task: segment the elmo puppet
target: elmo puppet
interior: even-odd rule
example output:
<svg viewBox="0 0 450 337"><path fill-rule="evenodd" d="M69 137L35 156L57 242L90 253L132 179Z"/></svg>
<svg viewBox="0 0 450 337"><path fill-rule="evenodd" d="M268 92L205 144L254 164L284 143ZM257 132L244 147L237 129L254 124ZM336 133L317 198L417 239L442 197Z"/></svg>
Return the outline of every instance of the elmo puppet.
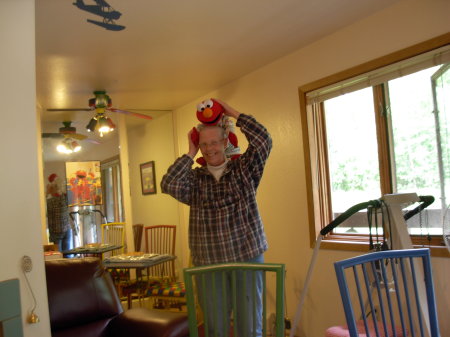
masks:
<svg viewBox="0 0 450 337"><path fill-rule="evenodd" d="M228 137L228 144L225 153L227 157L232 160L237 158L240 154L237 137L234 131L234 125L232 121L228 116L224 115L224 108L220 103L213 99L209 99L202 102L197 105L197 113L196 111L197 119L205 126L219 126L224 128ZM199 141L199 129L202 126L193 127L191 138L194 144L198 147ZM206 165L205 158L201 157L196 160L200 165L204 166Z"/></svg>

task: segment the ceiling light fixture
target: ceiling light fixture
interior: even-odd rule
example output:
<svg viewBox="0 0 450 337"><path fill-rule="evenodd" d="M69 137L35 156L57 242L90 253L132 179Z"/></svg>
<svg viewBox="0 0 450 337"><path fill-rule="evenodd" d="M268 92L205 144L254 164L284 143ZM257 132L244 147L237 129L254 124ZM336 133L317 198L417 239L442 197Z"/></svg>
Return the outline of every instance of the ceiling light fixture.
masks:
<svg viewBox="0 0 450 337"><path fill-rule="evenodd" d="M81 149L81 145L75 140L71 138L67 137L56 147L57 151L61 153L68 154L79 152Z"/></svg>
<svg viewBox="0 0 450 337"><path fill-rule="evenodd" d="M112 102L111 98L107 95L105 91L94 91L95 98L89 99L89 106L96 111L96 115L91 119L85 129L89 132L93 132L96 130L100 133L100 137L103 137L103 134L113 131L116 127L114 123L111 118L107 117L105 113L107 108L112 106Z"/></svg>
<svg viewBox="0 0 450 337"><path fill-rule="evenodd" d="M89 132L94 132L97 124L97 118L95 117L93 117L89 122L87 126L86 125L86 130Z"/></svg>

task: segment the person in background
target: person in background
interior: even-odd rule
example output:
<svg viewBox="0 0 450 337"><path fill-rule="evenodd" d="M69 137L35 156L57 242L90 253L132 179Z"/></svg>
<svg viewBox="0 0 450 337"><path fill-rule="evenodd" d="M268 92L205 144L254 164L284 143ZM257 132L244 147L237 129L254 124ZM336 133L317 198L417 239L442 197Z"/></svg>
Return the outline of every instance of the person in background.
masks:
<svg viewBox="0 0 450 337"><path fill-rule="evenodd" d="M64 193L64 189L58 176L54 173L48 176L47 195L47 215L49 235L49 241L57 245L60 252L73 249L73 235L69 217L69 212L66 193Z"/></svg>
<svg viewBox="0 0 450 337"><path fill-rule="evenodd" d="M225 115L236 119L236 123L248 140L248 147L244 154L233 160L228 160L225 154L227 146L227 135L223 128L216 126L206 126L199 130L199 147L196 147L191 138L191 131L188 135L189 151L174 162L162 179L161 186L163 192L190 206L189 229L189 245L194 265L205 265L230 262L249 262L264 263L263 254L268 247L263 225L259 212L256 199L256 192L263 174L264 167L272 146L272 140L266 128L255 120L252 116L240 113L224 102L214 99L224 106ZM255 299L257 309L256 330L253 335L253 321L244 324L240 319L245 315L238 315L238 336L262 336L262 272L256 280L257 290L256 299L250 289L238 289L240 308L247 307L250 318ZM216 279L216 295L212 294L212 287L207 287L206 299L222 297L222 287L229 287L229 283L222 284L222 279ZM199 148L207 164L205 167L191 168ZM223 336L225 329L219 325L215 332L212 320L209 325L211 335ZM219 303L214 309L208 300L207 307L202 310L210 313L223 308ZM207 281L212 283L212 277Z"/></svg>

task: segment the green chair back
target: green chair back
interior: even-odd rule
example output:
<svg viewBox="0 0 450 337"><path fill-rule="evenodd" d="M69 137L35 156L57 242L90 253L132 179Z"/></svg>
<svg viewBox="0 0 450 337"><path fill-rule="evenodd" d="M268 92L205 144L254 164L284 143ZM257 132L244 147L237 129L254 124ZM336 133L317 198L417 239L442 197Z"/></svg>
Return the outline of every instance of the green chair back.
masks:
<svg viewBox="0 0 450 337"><path fill-rule="evenodd" d="M239 302L238 295L236 290L238 281L237 274L243 272L239 281L244 288L248 282L252 286L252 293L256 294L256 288L254 280L256 273L262 273L263 282L262 287L262 322L263 336L271 335L274 332L276 337L284 336L285 331L284 322L284 288L285 268L284 264L260 263L226 263L220 264L187 268L183 270L186 290L186 296L190 336L195 337L199 337L199 327L204 330L204 336L209 337L207 324L208 320L208 315L214 315L214 322L222 321L221 326L225 327L224 336L232 335L237 337L237 324L229 324L228 322L237 322L237 315L243 315L244 319L253 319L248 317L246 308L237 308ZM198 298L202 298L206 301L206 287L211 287L215 293L216 284L215 279L230 280L230 293L222 292L223 298L230 298L231 308L231 318L224 315L218 318L218 310L211 310L214 312L200 312L202 305L198 302ZM275 308L267 310L267 302L274 302ZM216 301L215 296L208 297L208 301ZM210 284L204 281L209 273L208 279L212 280ZM203 292L203 296L198 297L197 291ZM233 333L231 335L228 329L232 329ZM252 315L256 315L255 311Z"/></svg>

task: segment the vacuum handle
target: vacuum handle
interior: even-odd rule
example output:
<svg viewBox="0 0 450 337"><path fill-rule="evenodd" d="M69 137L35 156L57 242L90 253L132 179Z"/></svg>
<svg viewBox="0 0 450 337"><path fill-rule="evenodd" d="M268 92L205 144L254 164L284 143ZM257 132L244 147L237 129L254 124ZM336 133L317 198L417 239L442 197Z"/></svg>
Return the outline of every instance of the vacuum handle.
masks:
<svg viewBox="0 0 450 337"><path fill-rule="evenodd" d="M405 221L406 221L411 218L415 215L419 213L430 205L435 201L435 198L432 196L419 196L419 199L421 203L415 208L405 213L404 216Z"/></svg>
<svg viewBox="0 0 450 337"><path fill-rule="evenodd" d="M369 200L371 201L364 202L353 206L337 217L330 223L319 232L323 236L327 235L330 232L336 227L339 225L351 216L356 213L363 209L364 209L370 206L377 208L378 208L382 205L381 204L380 200Z"/></svg>
<svg viewBox="0 0 450 337"><path fill-rule="evenodd" d="M326 235L343 222L351 216L356 213L370 206L377 208L381 207L381 200L369 200L371 201L361 203L353 206L343 213L337 217L330 223L320 231L320 235L325 236ZM420 204L412 210L405 213L404 216L405 221L409 219L415 215L419 213L433 203L435 199L433 196L419 196Z"/></svg>

